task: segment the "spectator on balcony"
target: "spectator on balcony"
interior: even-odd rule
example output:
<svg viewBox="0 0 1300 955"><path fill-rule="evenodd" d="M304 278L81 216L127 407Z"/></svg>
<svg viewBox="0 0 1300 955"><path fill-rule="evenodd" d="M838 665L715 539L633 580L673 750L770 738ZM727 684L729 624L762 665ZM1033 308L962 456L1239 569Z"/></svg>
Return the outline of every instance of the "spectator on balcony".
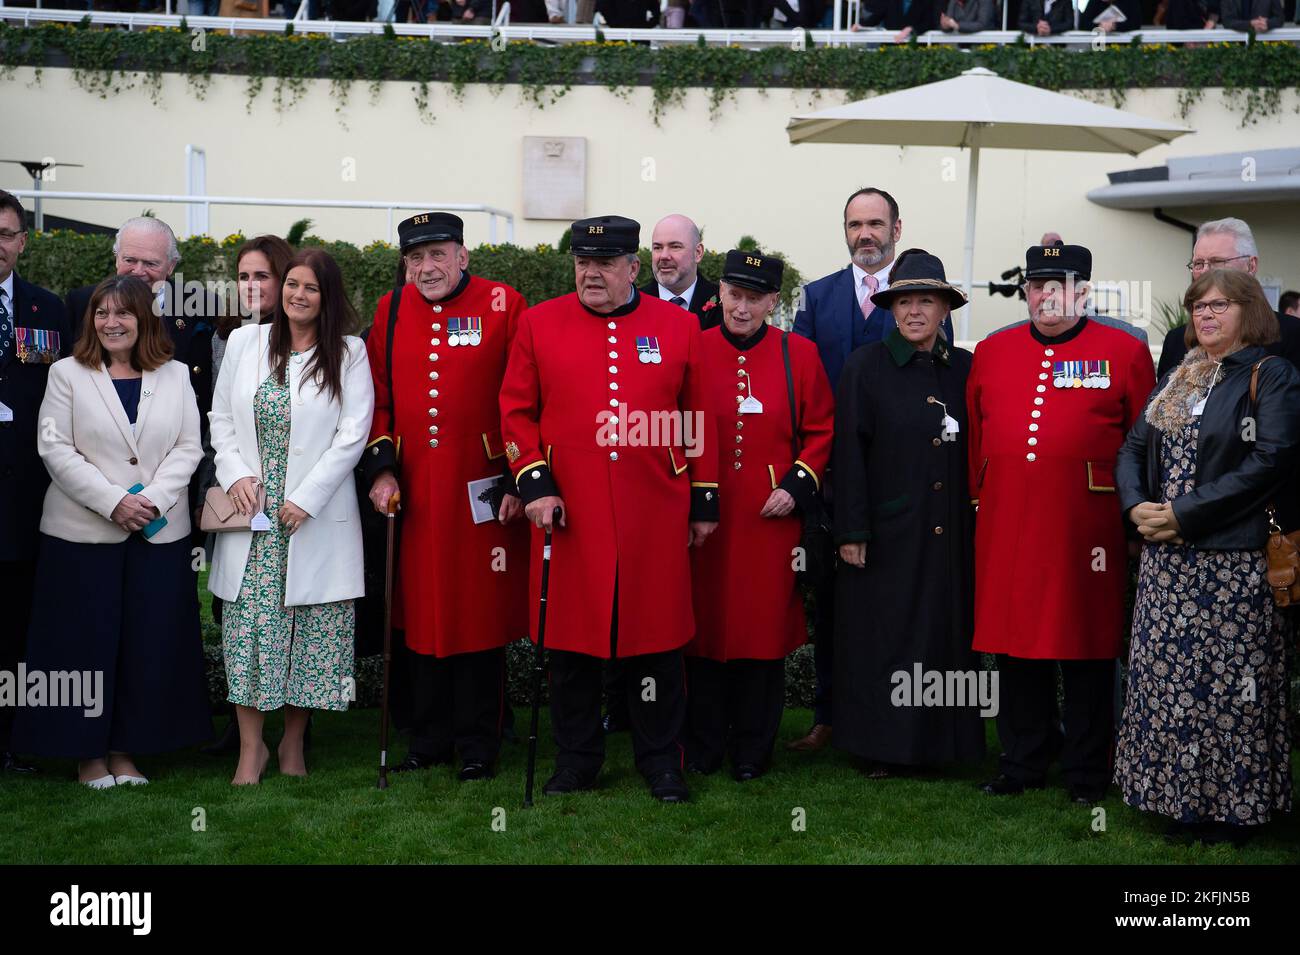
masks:
<svg viewBox="0 0 1300 955"><path fill-rule="evenodd" d="M1218 0L1167 0L1163 25L1168 29L1188 30L1213 29L1218 25L1219 15Z"/></svg>
<svg viewBox="0 0 1300 955"><path fill-rule="evenodd" d="M1058 34L1075 28L1075 10L1071 0L1024 0L1020 9L1018 27L1023 32L1041 37ZM1044 237L1043 245L1050 245Z"/></svg>
<svg viewBox="0 0 1300 955"><path fill-rule="evenodd" d="M855 31L863 28L878 27L894 32L896 42L906 42L912 35L938 29L939 24L936 6L937 0L865 0L860 9L859 22L851 25L850 29Z"/></svg>
<svg viewBox="0 0 1300 955"><path fill-rule="evenodd" d="M1141 28L1142 17L1138 0L1091 0L1079 16L1079 29L1091 31L1099 30L1104 33L1119 32L1130 32Z"/></svg>
<svg viewBox="0 0 1300 955"><path fill-rule="evenodd" d="M1221 24L1228 29L1245 32L1265 33L1272 29L1281 28L1283 21L1282 0L1221 0L1220 5Z"/></svg>
<svg viewBox="0 0 1300 955"><path fill-rule="evenodd" d="M947 0L946 6L939 16L939 26L945 32L972 33L996 29L998 8L996 0Z"/></svg>
<svg viewBox="0 0 1300 955"><path fill-rule="evenodd" d="M606 25L613 28L650 28L658 26L660 9L657 0L597 0L595 10L603 19Z"/></svg>
<svg viewBox="0 0 1300 955"><path fill-rule="evenodd" d="M442 0L438 6L437 17L438 21L447 21L460 25L479 25L491 23L493 14L493 5L492 0Z"/></svg>

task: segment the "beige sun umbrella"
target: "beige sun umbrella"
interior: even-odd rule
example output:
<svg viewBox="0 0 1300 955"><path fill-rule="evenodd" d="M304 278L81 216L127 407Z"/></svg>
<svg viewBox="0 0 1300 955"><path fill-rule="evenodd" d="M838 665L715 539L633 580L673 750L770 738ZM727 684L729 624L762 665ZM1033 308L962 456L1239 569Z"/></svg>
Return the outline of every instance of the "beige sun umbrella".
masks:
<svg viewBox="0 0 1300 955"><path fill-rule="evenodd" d="M1138 154L1194 130L1004 79L986 68L972 68L958 77L790 118L787 129L791 143L831 143L964 147L970 150L963 280L968 296L972 286L979 157L981 148L1027 149ZM961 338L968 338L970 307L963 311Z"/></svg>

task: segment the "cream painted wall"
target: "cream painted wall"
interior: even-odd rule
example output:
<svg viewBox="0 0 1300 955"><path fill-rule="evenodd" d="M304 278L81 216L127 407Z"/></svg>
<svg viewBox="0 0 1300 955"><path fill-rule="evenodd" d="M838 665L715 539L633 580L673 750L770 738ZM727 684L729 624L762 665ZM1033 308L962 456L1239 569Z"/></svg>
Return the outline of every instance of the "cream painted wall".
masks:
<svg viewBox="0 0 1300 955"><path fill-rule="evenodd" d="M301 103L277 115L269 86L246 112L244 78L215 76L203 102L195 99L182 76L164 77L158 106L141 89L104 100L80 90L68 70L48 69L36 85L30 68L0 83L6 158L52 156L87 168L60 170L50 189L183 193L185 144L206 148L209 194L481 202L520 212L522 135L588 137L587 214L621 213L641 220L645 242L655 218L674 210L692 215L705 229L708 246L724 250L745 232L786 255L810 279L846 263L839 221L844 197L859 185L874 184L892 191L902 206L904 244L924 247L944 258L950 277L960 277L967 159L960 150L788 144L784 129L789 115L842 101L838 90L816 100L807 93L742 91L711 121L705 92L693 91L655 127L649 120L651 91L638 88L622 99L600 88L577 87L544 111L527 105L516 86L494 95L484 86L469 87L458 101L444 85L431 86L432 124L419 121L409 83L385 83L372 104L365 84L357 84L339 122L327 81L313 81ZM1153 298L1171 300L1181 295L1190 243L1185 234L1143 212L1110 211L1086 202L1086 191L1105 183L1107 171L1162 163L1165 157L1297 145L1295 93L1284 94L1281 114L1243 130L1217 91L1210 91L1185 122L1197 132L1137 157L991 150L982 155L976 261L976 279L988 279L1022 260L1024 249L1049 228L1094 249L1096 279L1149 282ZM315 219L314 233L361 243L388 237L383 211L212 207L212 233L281 231L302 214ZM1260 271L1300 287L1300 205L1258 205L1233 209L1172 209L1171 215L1195 222L1233 212L1253 223L1262 251ZM47 202L49 212L111 225L141 210L131 203ZM1023 317L1020 302L976 294L973 335ZM1177 121L1177 90L1132 91L1124 107L1141 115ZM516 219L516 242L555 242L567 223ZM20 167L0 165L0 187L31 187ZM487 241L486 216L467 215L468 242ZM155 205L155 212L181 229L183 207ZM350 162L356 179L343 176Z"/></svg>

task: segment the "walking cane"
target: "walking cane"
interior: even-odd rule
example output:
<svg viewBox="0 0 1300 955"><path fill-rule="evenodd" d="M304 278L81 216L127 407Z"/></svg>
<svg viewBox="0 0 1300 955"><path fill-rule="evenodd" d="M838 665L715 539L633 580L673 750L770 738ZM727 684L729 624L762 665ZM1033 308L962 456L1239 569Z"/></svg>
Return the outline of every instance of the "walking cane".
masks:
<svg viewBox="0 0 1300 955"><path fill-rule="evenodd" d="M544 540L537 641L535 654L529 742L526 773L525 808L533 806L533 794L537 749L540 700L544 667L544 643L553 529L560 521L561 509L557 506L552 513L552 529L545 532Z"/></svg>
<svg viewBox="0 0 1300 955"><path fill-rule="evenodd" d="M381 756L377 788L383 790L388 788L387 763L389 732L389 697L392 655L392 598L394 571L395 520L400 501L400 492L394 492L388 501L385 513L387 529L384 610L383 678L381 702Z"/></svg>

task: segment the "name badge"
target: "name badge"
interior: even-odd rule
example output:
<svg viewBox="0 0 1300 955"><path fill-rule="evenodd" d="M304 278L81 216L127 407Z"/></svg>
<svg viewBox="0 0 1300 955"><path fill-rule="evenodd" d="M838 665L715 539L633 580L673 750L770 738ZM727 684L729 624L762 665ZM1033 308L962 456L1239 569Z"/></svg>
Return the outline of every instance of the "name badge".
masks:
<svg viewBox="0 0 1300 955"><path fill-rule="evenodd" d="M14 419L14 414L12 410L2 402L0 402L0 423L11 423Z"/></svg>
<svg viewBox="0 0 1300 955"><path fill-rule="evenodd" d="M942 422L944 435L956 435L960 430L958 421L949 415L945 414Z"/></svg>
<svg viewBox="0 0 1300 955"><path fill-rule="evenodd" d="M263 532L271 530L272 525L268 517L264 512L260 510L250 518L250 531Z"/></svg>
<svg viewBox="0 0 1300 955"><path fill-rule="evenodd" d="M763 406L761 402L751 395L741 402L738 409L741 414L755 414L763 412Z"/></svg>
<svg viewBox="0 0 1300 955"><path fill-rule="evenodd" d="M1208 394L1207 396L1194 403L1191 410L1192 416L1199 416L1203 414L1208 398Z"/></svg>

